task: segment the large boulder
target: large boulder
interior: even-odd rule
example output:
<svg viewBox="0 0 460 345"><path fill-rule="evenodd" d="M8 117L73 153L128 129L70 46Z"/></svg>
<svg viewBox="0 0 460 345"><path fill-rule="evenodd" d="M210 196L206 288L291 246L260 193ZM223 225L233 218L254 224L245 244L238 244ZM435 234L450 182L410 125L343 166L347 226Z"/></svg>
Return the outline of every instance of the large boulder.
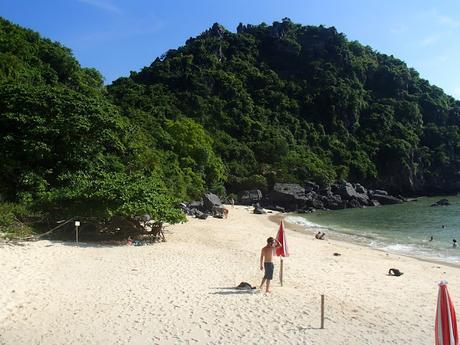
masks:
<svg viewBox="0 0 460 345"><path fill-rule="evenodd" d="M432 207L437 206L446 206L450 205L450 201L449 203L448 199L440 199L440 200L435 203L434 203L431 205Z"/></svg>
<svg viewBox="0 0 460 345"><path fill-rule="evenodd" d="M384 190L375 190L373 191L369 191L373 194L384 195L388 195L388 192Z"/></svg>
<svg viewBox="0 0 460 345"><path fill-rule="evenodd" d="M305 189L298 184L276 183L271 194L271 200L274 206L280 206L284 207L287 211L293 211L304 208L308 200L306 196Z"/></svg>
<svg viewBox="0 0 460 345"><path fill-rule="evenodd" d="M357 182L354 186L354 190L355 189L357 193L366 194L367 194L367 189L360 184L358 183Z"/></svg>
<svg viewBox="0 0 460 345"><path fill-rule="evenodd" d="M369 198L367 194L365 193L358 193L350 183L344 181L339 183L332 185L332 193L340 195L343 200L349 200L354 199L358 201L361 205L368 205L369 203Z"/></svg>
<svg viewBox="0 0 460 345"><path fill-rule="evenodd" d="M381 205L377 200L373 199L370 200L370 205L368 206L373 206L378 207L376 206L381 206Z"/></svg>
<svg viewBox="0 0 460 345"><path fill-rule="evenodd" d="M400 199L390 195L374 194L373 193L372 199L373 199L377 200L380 204L384 205L391 204L398 204L404 202Z"/></svg>
<svg viewBox="0 0 460 345"><path fill-rule="evenodd" d="M239 203L243 205L252 205L256 203L261 202L263 196L261 191L257 189L253 190L244 190L239 193Z"/></svg>
<svg viewBox="0 0 460 345"><path fill-rule="evenodd" d="M306 181L305 184L305 190L307 193L312 191L317 192L319 191L319 185L311 181Z"/></svg>
<svg viewBox="0 0 460 345"><path fill-rule="evenodd" d="M354 199L350 199L346 201L347 207L350 208L358 208L362 207L361 203L358 200Z"/></svg>
<svg viewBox="0 0 460 345"><path fill-rule="evenodd" d="M222 203L219 197L216 195L212 193L205 193L203 197L203 208L205 212L211 213L214 207L218 206L222 206Z"/></svg>
<svg viewBox="0 0 460 345"><path fill-rule="evenodd" d="M193 201L189 203L188 206L191 209L197 209L202 210L203 208L203 201Z"/></svg>
<svg viewBox="0 0 460 345"><path fill-rule="evenodd" d="M346 208L346 201L342 200L341 196L336 194L334 194L331 192L328 193L322 197L322 200L325 206L329 209L334 210Z"/></svg>

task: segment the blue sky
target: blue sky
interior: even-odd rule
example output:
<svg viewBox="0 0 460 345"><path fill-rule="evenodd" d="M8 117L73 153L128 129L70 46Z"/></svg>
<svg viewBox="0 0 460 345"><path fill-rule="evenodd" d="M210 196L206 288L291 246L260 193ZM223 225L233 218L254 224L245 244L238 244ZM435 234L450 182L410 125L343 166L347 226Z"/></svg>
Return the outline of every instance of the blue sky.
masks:
<svg viewBox="0 0 460 345"><path fill-rule="evenodd" d="M392 55L403 60L418 71L422 77L444 89L446 93L460 99L460 2L456 0L433 1L423 0L388 0L384 1L332 0L313 1L307 0L264 1L254 0L213 1L201 0L189 1L121 0L0 0L0 16L20 25L37 31L43 36L60 42L71 49L81 64L86 67L94 67L102 73L108 83L120 76L126 76L131 71L138 71L166 51L184 44L186 40L199 34L217 22L234 32L238 23L251 24L268 23L288 17L293 21L305 25L319 25L334 26L351 40L356 40L380 52Z"/></svg>

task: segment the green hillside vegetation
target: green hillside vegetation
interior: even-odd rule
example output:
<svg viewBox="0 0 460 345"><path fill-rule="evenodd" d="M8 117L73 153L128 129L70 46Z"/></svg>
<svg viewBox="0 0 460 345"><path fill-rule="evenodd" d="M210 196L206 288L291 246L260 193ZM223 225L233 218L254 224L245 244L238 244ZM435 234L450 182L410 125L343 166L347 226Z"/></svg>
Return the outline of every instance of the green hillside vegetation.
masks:
<svg viewBox="0 0 460 345"><path fill-rule="evenodd" d="M233 193L244 188L257 187L266 191L275 182L304 182L307 178L325 186L340 178L401 193L447 192L458 189L459 157L459 135L460 103L419 77L418 73L396 58L378 53L356 42L351 42L333 28L302 26L285 19L272 25L240 26L234 34L217 24L198 37L189 39L185 46L170 51L139 72L117 80L107 88L114 101L125 113L142 112L147 120L158 113L170 119L191 118L202 125L214 139L214 150L224 161L228 177L224 187Z"/></svg>
<svg viewBox="0 0 460 345"><path fill-rule="evenodd" d="M79 214L95 217L132 216L148 213L160 221L176 222L184 219L176 207L179 201L199 198L207 190L223 196L250 188L258 188L267 193L276 181L303 183L309 179L325 186L342 179L405 194L445 193L459 190L460 103L420 77L416 71L394 57L381 54L346 37L332 28L299 25L284 19L271 25L240 25L234 34L217 24L196 38L190 38L184 46L169 51L148 66L105 87L99 71L81 67L68 49L4 20L0 21L0 196L5 201L17 203L48 217Z"/></svg>
<svg viewBox="0 0 460 345"><path fill-rule="evenodd" d="M34 219L41 223L67 216L95 217L110 218L114 216L130 217L147 213L159 221L176 222L185 218L176 207L178 200L163 181L165 174L160 161L169 159L164 151L159 153L138 134L138 123L122 115L120 109L110 102L100 73L93 69L81 68L69 50L54 42L41 38L38 34L1 19L0 24L0 147L0 197L3 201L19 203L22 207L3 205L0 217L0 228L9 231L33 213ZM174 170L174 162L170 164Z"/></svg>

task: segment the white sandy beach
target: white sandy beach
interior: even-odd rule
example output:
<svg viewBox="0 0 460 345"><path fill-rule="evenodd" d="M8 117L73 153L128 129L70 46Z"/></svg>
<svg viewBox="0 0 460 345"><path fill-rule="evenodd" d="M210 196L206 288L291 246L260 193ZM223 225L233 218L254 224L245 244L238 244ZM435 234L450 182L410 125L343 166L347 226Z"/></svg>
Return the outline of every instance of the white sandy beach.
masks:
<svg viewBox="0 0 460 345"><path fill-rule="evenodd" d="M190 220L186 223L167 227L166 242L142 247L126 246L75 245L44 241L19 245L0 244L0 344L10 345L29 344L353 344L434 344L434 322L439 279L448 279L451 296L458 309L460 305L460 268L453 267L386 253L344 242L315 240L312 236L287 229L287 237L291 256L285 259L284 287L280 287L278 279L279 259L275 259L275 278L271 295L261 292L252 293L230 289L243 281L258 285L262 277L258 264L260 250L268 236L275 236L279 227L266 216L251 214L247 207L230 208L229 219ZM326 306L325 329L320 329L320 294L325 294ZM388 269L393 267L405 272L400 278L387 276ZM342 256L332 256L336 251Z"/></svg>

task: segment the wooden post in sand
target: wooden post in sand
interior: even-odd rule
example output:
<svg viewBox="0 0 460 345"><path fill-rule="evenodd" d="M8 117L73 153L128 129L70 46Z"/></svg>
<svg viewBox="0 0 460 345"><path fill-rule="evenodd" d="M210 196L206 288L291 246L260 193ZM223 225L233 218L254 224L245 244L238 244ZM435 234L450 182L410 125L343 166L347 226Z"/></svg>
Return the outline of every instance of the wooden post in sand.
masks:
<svg viewBox="0 0 460 345"><path fill-rule="evenodd" d="M321 324L320 328L323 329L324 329L324 295L321 295Z"/></svg>
<svg viewBox="0 0 460 345"><path fill-rule="evenodd" d="M283 259L281 256L280 261L280 285L283 286Z"/></svg>

